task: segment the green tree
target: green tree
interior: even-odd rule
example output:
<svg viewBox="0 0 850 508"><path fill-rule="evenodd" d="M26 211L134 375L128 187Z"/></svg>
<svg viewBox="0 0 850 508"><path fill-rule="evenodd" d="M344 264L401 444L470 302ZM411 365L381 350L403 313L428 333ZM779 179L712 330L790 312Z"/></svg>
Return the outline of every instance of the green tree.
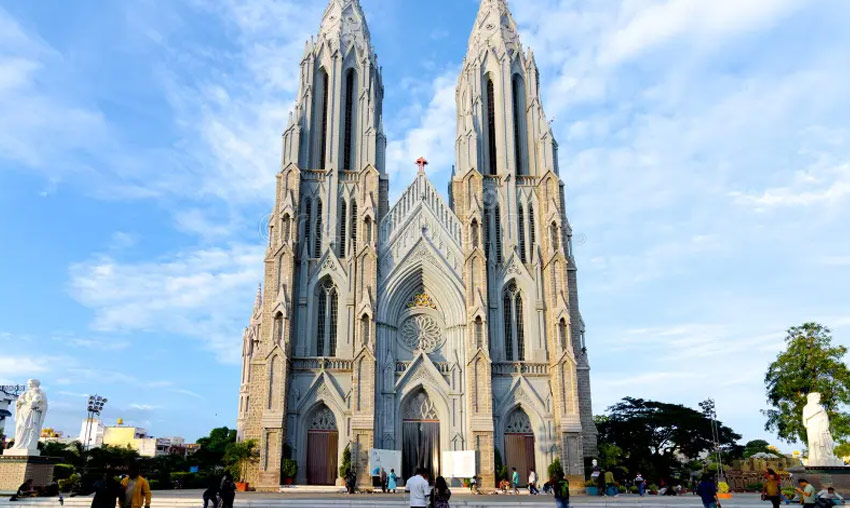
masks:
<svg viewBox="0 0 850 508"><path fill-rule="evenodd" d="M221 466L226 452L229 445L236 442L236 430L226 427L214 428L208 437L200 438L196 441L200 448L192 457L192 461L196 463L202 470L212 471Z"/></svg>
<svg viewBox="0 0 850 508"><path fill-rule="evenodd" d="M774 454L774 452L769 449L769 443L764 440L758 439L756 440L752 440L748 442L744 445L743 458L748 458L758 453L765 453Z"/></svg>
<svg viewBox="0 0 850 508"><path fill-rule="evenodd" d="M339 467L339 474L341 478L345 478L349 472L352 468L352 462L351 464L352 456L350 446L351 445L347 445L344 450L343 454L342 463Z"/></svg>
<svg viewBox="0 0 850 508"><path fill-rule="evenodd" d="M247 472L247 466L258 458L258 453L255 440L250 439L240 442L229 443L223 458L224 463L235 479L241 481L245 481Z"/></svg>
<svg viewBox="0 0 850 508"><path fill-rule="evenodd" d="M765 377L768 403L773 407L763 412L767 418L765 429L776 433L779 438L787 442L801 441L806 442L806 432L802 422L802 411L807 402L806 395L811 392L821 392L821 403L829 415L832 434L838 440L850 436L850 415L844 409L850 402L850 372L843 360L848 348L841 346L833 346L830 329L816 323L806 323L789 329L785 340L786 348L769 367Z"/></svg>
<svg viewBox="0 0 850 508"><path fill-rule="evenodd" d="M710 416L682 405L627 397L608 409L607 415L596 419L599 436L600 448L608 451L617 451L612 445L619 449L619 465L628 471L639 472L652 481L670 478L684 470L681 458L694 459L714 449ZM734 453L737 445L732 446L741 436L717 421L719 440L726 453Z"/></svg>

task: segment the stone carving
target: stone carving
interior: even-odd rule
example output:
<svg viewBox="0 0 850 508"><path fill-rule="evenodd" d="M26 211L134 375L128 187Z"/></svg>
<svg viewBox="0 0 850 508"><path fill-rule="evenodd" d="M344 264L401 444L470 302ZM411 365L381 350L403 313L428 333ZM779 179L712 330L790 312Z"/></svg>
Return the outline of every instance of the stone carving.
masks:
<svg viewBox="0 0 850 508"><path fill-rule="evenodd" d="M407 402L403 416L404 420L438 420L439 417L435 405L430 399L425 391L421 391Z"/></svg>
<svg viewBox="0 0 850 508"><path fill-rule="evenodd" d="M411 297L407 304L408 308L429 308L437 310L437 306L436 305L431 298L429 294L423 292L423 293L416 294Z"/></svg>
<svg viewBox="0 0 850 508"><path fill-rule="evenodd" d="M337 429L335 417L332 412L327 406L323 406L322 408L315 412L310 424L309 430L336 431Z"/></svg>
<svg viewBox="0 0 850 508"><path fill-rule="evenodd" d="M419 314L407 318L402 325L399 333L402 344L414 351L423 351L427 353L433 352L441 346L444 340L440 327L434 319L427 315Z"/></svg>
<svg viewBox="0 0 850 508"><path fill-rule="evenodd" d="M533 432L529 418L523 410L518 408L513 411L509 416L505 428L505 433L526 434L532 434Z"/></svg>
<svg viewBox="0 0 850 508"><path fill-rule="evenodd" d="M4 455L40 456L37 446L48 407L46 394L40 387L40 381L36 379L30 379L27 384L28 389L19 396L16 405L15 421L16 425L14 446L4 452Z"/></svg>
<svg viewBox="0 0 850 508"><path fill-rule="evenodd" d="M829 418L824 408L820 403L821 394L817 392L807 394L807 403L803 410L803 423L807 431L808 449L808 460L806 464L809 467L836 466L843 466L843 461L834 456L834 451L835 444L831 435L829 425Z"/></svg>

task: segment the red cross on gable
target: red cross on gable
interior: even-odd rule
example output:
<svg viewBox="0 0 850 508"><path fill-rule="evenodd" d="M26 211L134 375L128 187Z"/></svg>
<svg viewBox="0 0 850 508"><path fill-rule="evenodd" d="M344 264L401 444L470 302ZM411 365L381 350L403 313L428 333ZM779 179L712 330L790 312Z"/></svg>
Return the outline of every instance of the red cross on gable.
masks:
<svg viewBox="0 0 850 508"><path fill-rule="evenodd" d="M427 164L428 166L428 162L424 157L420 157L416 162L419 168L419 173L424 173L424 169Z"/></svg>

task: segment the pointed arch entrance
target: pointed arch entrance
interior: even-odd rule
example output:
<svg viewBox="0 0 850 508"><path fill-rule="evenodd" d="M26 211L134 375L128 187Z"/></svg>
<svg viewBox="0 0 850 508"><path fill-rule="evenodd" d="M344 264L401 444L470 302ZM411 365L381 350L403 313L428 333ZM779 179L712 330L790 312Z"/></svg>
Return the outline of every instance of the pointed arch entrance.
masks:
<svg viewBox="0 0 850 508"><path fill-rule="evenodd" d="M504 433L505 439L505 449L506 465L510 470L515 467L519 475L521 486L526 485L529 472L533 467L536 471L535 462L535 439L529 417L522 408L518 407L509 414L506 421Z"/></svg>
<svg viewBox="0 0 850 508"><path fill-rule="evenodd" d="M335 416L326 405L321 404L313 412L310 418L307 433L307 483L313 485L334 485L337 477L338 435L338 430Z"/></svg>
<svg viewBox="0 0 850 508"><path fill-rule="evenodd" d="M436 407L425 390L421 388L410 396L403 406L402 411L402 431L403 435L402 446L403 477L405 481L415 475L418 468L425 468L429 473L429 477L432 481L440 472L440 424Z"/></svg>

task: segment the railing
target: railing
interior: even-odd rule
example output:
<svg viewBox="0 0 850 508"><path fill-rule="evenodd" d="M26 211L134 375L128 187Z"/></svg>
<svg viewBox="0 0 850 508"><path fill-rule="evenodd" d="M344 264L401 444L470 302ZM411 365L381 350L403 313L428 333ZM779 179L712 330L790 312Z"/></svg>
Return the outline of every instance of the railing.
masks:
<svg viewBox="0 0 850 508"><path fill-rule="evenodd" d="M351 371L353 368L353 361L345 359L318 357L313 357L309 358L294 358L292 361L293 370L324 370Z"/></svg>
<svg viewBox="0 0 850 508"><path fill-rule="evenodd" d="M492 375L506 375L521 374L531 376L549 376L549 365L545 363L510 362L494 362L492 365Z"/></svg>
<svg viewBox="0 0 850 508"><path fill-rule="evenodd" d="M435 365L440 373L444 375L449 375L451 368L448 362L435 362ZM397 361L396 364L396 373L401 374L405 372L408 368L412 362L406 361Z"/></svg>
<svg viewBox="0 0 850 508"><path fill-rule="evenodd" d="M537 177L528 175L516 175L516 182L517 186L537 186Z"/></svg>
<svg viewBox="0 0 850 508"><path fill-rule="evenodd" d="M344 170L339 172L339 176L340 182L357 182L359 174L355 171Z"/></svg>

